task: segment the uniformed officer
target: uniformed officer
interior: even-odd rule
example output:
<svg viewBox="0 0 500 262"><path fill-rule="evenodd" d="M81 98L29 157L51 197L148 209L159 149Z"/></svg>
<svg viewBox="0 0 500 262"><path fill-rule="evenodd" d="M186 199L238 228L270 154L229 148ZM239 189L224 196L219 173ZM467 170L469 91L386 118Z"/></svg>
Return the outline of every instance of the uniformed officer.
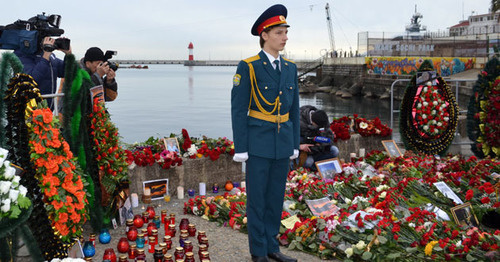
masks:
<svg viewBox="0 0 500 262"><path fill-rule="evenodd" d="M234 160L240 162L246 161L246 177L248 232L250 251L253 261L267 261L271 258L277 261L298 261L287 256L280 252L277 237L279 231L286 181L289 168L289 160L297 157L299 152L300 123L299 118L299 99L297 69L295 63L280 56L279 52L283 50L288 39L287 34L289 26L286 22L287 10L284 5L274 5L267 9L257 20L251 30L252 35L260 36L261 53L240 62L233 80L231 99L232 124L235 149Z"/></svg>

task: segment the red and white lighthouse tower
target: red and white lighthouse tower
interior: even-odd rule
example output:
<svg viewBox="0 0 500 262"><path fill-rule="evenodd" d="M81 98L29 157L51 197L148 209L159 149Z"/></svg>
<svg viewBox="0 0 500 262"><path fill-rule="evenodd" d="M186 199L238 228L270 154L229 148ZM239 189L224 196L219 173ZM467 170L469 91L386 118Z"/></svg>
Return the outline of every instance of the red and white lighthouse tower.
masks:
<svg viewBox="0 0 500 262"><path fill-rule="evenodd" d="M193 44L191 41L188 47L189 51L189 59L187 60L192 61L194 60L193 52L194 46L193 48Z"/></svg>

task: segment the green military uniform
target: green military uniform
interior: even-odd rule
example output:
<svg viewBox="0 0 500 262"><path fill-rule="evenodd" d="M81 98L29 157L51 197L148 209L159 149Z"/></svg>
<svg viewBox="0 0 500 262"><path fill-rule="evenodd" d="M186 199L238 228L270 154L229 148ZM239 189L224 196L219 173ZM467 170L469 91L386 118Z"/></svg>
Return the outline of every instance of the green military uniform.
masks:
<svg viewBox="0 0 500 262"><path fill-rule="evenodd" d="M248 152L246 178L248 231L251 255L266 256L271 253L279 252L279 246L276 237L279 230L286 180L289 168L289 158L299 146L300 129L299 114L299 100L297 68L295 63L284 58L280 58L281 72L275 70L265 53L261 51L258 55L244 60L239 63L236 74L233 79L233 85L231 97L232 122L235 153L241 153Z"/></svg>

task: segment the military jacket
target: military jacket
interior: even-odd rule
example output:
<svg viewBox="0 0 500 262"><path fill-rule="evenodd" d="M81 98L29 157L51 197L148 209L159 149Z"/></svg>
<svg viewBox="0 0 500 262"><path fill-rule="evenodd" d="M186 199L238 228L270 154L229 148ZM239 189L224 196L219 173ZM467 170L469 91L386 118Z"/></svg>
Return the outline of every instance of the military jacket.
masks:
<svg viewBox="0 0 500 262"><path fill-rule="evenodd" d="M299 97L297 67L295 63L282 57L280 61L282 73L276 72L265 53L262 51L257 55L239 62L236 73L233 79L233 86L231 94L231 106L232 124L235 153L247 152L251 155L274 159L281 159L290 157L295 149L299 149L300 132L299 111ZM287 116L287 121L272 122L250 116L251 110L273 118L277 116Z"/></svg>

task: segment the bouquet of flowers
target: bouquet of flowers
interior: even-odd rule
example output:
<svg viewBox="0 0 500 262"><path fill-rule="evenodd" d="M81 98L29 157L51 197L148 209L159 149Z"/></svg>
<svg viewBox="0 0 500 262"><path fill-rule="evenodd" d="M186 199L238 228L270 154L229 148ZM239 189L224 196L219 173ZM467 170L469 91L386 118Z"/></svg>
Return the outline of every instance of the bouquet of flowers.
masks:
<svg viewBox="0 0 500 262"><path fill-rule="evenodd" d="M163 139L151 137L144 142L139 144L135 144L131 146L125 151L126 157L126 162L129 166L130 169L134 168L136 165L141 167L146 166L151 166L156 163L163 169L168 169L174 166L178 166L182 165L182 159L177 153L166 150L165 145L163 142Z"/></svg>
<svg viewBox="0 0 500 262"><path fill-rule="evenodd" d="M70 150L69 146L60 133L58 119L53 117L51 110L47 108L42 108L33 110L32 116L28 121L30 137L29 144L32 162L35 167L35 176L39 181L41 189L45 196L44 201L49 217L52 221L52 225L60 234L63 241L67 242L71 241L74 237L80 237L83 231L82 227L87 219L87 202L82 175L83 171L79 167L76 160Z"/></svg>
<svg viewBox="0 0 500 262"><path fill-rule="evenodd" d="M179 141L183 144L182 148L182 152L184 157L194 158L209 157L213 161L217 160L221 154L225 154L234 155L234 147L233 142L225 137L216 139L209 138L204 135L201 139L197 138L190 138L187 129L182 129L182 136Z"/></svg>
<svg viewBox="0 0 500 262"><path fill-rule="evenodd" d="M350 133L359 133L360 135L365 137L370 136L378 136L385 137L391 135L392 129L386 125L382 124L381 120L377 117L372 120L368 120L364 118L359 117L357 113L352 116L344 116L338 119L334 119L330 125L330 129L335 133L335 142L339 139L344 140L350 139Z"/></svg>
<svg viewBox="0 0 500 262"><path fill-rule="evenodd" d="M8 156L8 151L0 147L0 222L3 218L16 219L20 215L22 210L25 210L29 208L31 204L31 202L28 197L26 197L27 190L24 186L19 184L20 178L19 176L15 175L16 171L10 164L10 162L6 160L7 154Z"/></svg>

